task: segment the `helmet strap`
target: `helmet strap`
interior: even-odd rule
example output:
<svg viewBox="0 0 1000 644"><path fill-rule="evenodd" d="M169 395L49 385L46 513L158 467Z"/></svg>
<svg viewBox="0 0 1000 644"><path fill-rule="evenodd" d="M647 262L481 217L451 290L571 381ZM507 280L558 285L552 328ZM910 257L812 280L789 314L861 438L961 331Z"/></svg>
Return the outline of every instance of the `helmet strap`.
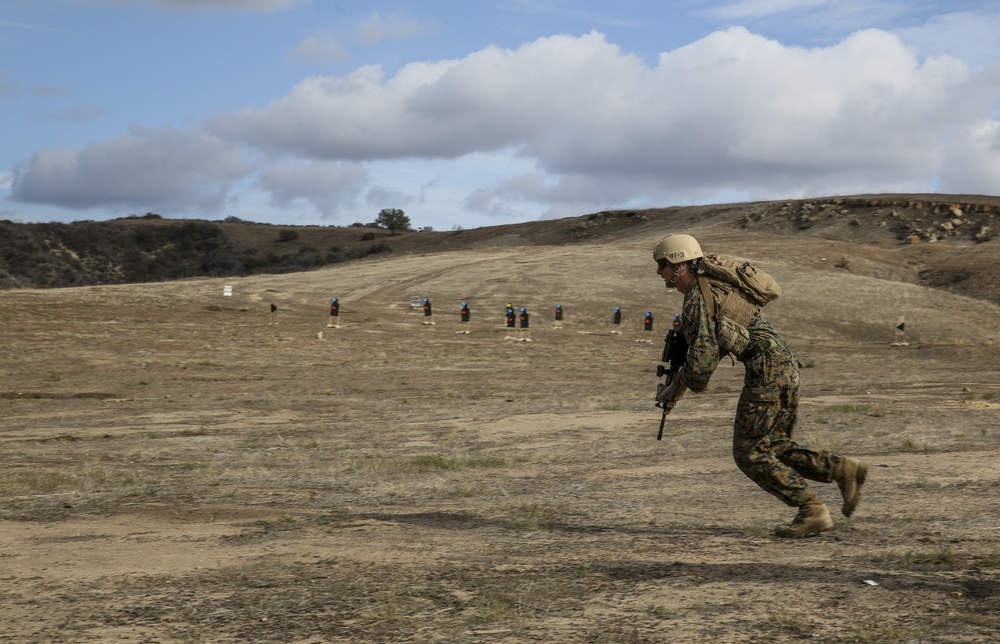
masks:
<svg viewBox="0 0 1000 644"><path fill-rule="evenodd" d="M667 288L674 288L677 278L683 273L689 271L689 267L685 267L673 270L671 277L666 283Z"/></svg>

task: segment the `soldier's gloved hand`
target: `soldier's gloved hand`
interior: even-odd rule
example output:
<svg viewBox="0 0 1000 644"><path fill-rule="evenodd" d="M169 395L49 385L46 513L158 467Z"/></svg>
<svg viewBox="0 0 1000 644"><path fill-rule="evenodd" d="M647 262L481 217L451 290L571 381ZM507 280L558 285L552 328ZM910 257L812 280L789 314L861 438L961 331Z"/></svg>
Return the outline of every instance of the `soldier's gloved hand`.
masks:
<svg viewBox="0 0 1000 644"><path fill-rule="evenodd" d="M665 409L671 409L683 396L687 389L680 380L679 378L675 378L671 384L660 389L656 398L657 401L663 403Z"/></svg>

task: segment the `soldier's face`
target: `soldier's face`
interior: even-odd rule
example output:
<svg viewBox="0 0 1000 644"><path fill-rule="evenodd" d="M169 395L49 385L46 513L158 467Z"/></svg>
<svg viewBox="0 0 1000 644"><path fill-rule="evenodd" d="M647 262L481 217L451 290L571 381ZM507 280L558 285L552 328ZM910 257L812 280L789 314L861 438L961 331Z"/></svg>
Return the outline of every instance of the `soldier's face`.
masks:
<svg viewBox="0 0 1000 644"><path fill-rule="evenodd" d="M682 293L686 293L691 280L691 273L688 269L688 262L682 262L676 265L672 265L665 259L660 259L657 263L657 273L664 281L668 288L675 288Z"/></svg>

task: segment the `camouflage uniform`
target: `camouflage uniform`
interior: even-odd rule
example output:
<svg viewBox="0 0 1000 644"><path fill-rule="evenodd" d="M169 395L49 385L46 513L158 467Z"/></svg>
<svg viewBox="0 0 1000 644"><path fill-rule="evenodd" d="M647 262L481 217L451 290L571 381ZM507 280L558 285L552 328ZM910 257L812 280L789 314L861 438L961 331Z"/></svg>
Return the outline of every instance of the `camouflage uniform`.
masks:
<svg viewBox="0 0 1000 644"><path fill-rule="evenodd" d="M828 483L833 481L834 469L840 457L824 452L813 451L796 443L791 439L797 416L799 380L798 361L769 323L759 315L746 326L751 335L751 345L770 341L770 346L745 362L745 378L734 423L733 452L735 461L740 470L763 489L794 508L816 498L806 479ZM694 392L704 391L722 356L701 290L695 283L685 296L681 321L681 329L689 345L687 359L680 372L683 382Z"/></svg>

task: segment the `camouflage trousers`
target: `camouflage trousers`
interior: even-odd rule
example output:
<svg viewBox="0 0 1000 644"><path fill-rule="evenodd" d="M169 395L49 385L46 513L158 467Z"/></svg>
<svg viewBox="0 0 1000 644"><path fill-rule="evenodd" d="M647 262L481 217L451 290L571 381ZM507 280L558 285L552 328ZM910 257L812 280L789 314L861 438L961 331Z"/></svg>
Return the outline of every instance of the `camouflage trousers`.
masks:
<svg viewBox="0 0 1000 644"><path fill-rule="evenodd" d="M775 348L759 354L746 362L746 375L734 422L733 453L735 461L740 470L760 487L790 506L797 507L816 497L809 485L808 480L827 483L833 481L833 470L840 458L824 451L813 451L793 441L792 436L797 417L799 382L798 360L787 348Z"/></svg>

